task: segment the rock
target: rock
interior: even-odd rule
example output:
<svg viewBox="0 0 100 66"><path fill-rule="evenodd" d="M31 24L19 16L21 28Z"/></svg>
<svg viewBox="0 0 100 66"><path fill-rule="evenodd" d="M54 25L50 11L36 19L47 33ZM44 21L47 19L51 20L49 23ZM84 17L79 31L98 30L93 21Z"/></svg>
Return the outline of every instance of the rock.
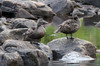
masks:
<svg viewBox="0 0 100 66"><path fill-rule="evenodd" d="M83 55L78 52L73 51L63 56L60 60L61 61L63 61L67 63L79 63L83 61L91 61L96 59L90 57L90 56Z"/></svg>
<svg viewBox="0 0 100 66"><path fill-rule="evenodd" d="M53 52L53 60L58 60L62 58L62 57L68 53L71 53L69 52L75 51L81 53L83 55L87 55L93 58L97 57L96 56L96 48L92 43L85 40L80 39L76 38L72 40L70 39L62 38L58 38L60 39L56 39L48 43L48 45L51 49Z"/></svg>
<svg viewBox="0 0 100 66"><path fill-rule="evenodd" d="M6 52L11 53L13 53L17 51L23 60L24 64L24 66L39 66L43 65L44 66L48 66L48 62L49 62L47 55L42 51L38 49L34 46L31 45L30 42L17 40L6 40L2 46Z"/></svg>
<svg viewBox="0 0 100 66"><path fill-rule="evenodd" d="M19 8L15 17L17 18L21 18L32 19L37 19L37 18L24 9L23 8Z"/></svg>
<svg viewBox="0 0 100 66"><path fill-rule="evenodd" d="M30 49L22 49L24 50L19 50L19 54L20 54L24 61L24 66L39 66L43 65L44 66L48 66L48 62L49 62L47 57L42 51Z"/></svg>
<svg viewBox="0 0 100 66"><path fill-rule="evenodd" d="M100 1L100 0L82 0L83 5L84 4L88 4L96 6L100 8L100 3L99 5Z"/></svg>
<svg viewBox="0 0 100 66"><path fill-rule="evenodd" d="M52 22L53 16L55 15L51 8L44 4L40 2L33 1L29 1L15 0L10 0L8 1L3 1L4 4L2 5L3 15L6 17L11 17L15 18L13 17L20 18L18 17L25 18L36 19L41 17L45 19L43 20L47 20L48 22ZM28 15L27 16L27 17L24 16ZM6 15L9 14L11 15Z"/></svg>
<svg viewBox="0 0 100 66"><path fill-rule="evenodd" d="M46 0L46 2L45 3L50 6L57 15L59 18L60 16L60 18L65 20L68 16L73 10L74 9L74 5L73 5L72 1L68 0Z"/></svg>
<svg viewBox="0 0 100 66"><path fill-rule="evenodd" d="M97 24L94 22L99 22L100 20L100 14L95 14L93 17L89 17L83 18L83 22L85 26L93 26Z"/></svg>
<svg viewBox="0 0 100 66"><path fill-rule="evenodd" d="M0 66L23 66L23 61L20 55L16 52L11 53L7 53L3 48L4 47L0 46Z"/></svg>
<svg viewBox="0 0 100 66"><path fill-rule="evenodd" d="M95 26L98 28L100 28L100 22L98 22L98 24L97 22Z"/></svg>
<svg viewBox="0 0 100 66"><path fill-rule="evenodd" d="M14 53L4 53L1 58L3 59L1 61L0 63L2 63L2 66L4 64L4 66L25 66L23 65L23 61L22 58L20 56L17 52L14 52ZM2 62L3 62L3 63ZM1 64L0 64L1 65Z"/></svg>
<svg viewBox="0 0 100 66"><path fill-rule="evenodd" d="M95 7L91 5L81 5L81 8L75 8L72 13L74 15L76 15L81 18L82 17L87 18L92 17L97 14L96 13L96 12L98 8Z"/></svg>
<svg viewBox="0 0 100 66"><path fill-rule="evenodd" d="M1 7L2 12L2 16L9 18L14 18L15 16L16 8L15 10L16 6L13 2L7 1L3 1Z"/></svg>
<svg viewBox="0 0 100 66"><path fill-rule="evenodd" d="M23 18L18 18L14 19L12 22L11 20L10 28L14 29L17 28L28 28L35 27L36 29L37 25L36 21Z"/></svg>
<svg viewBox="0 0 100 66"><path fill-rule="evenodd" d="M2 46L3 47L5 51L10 52L12 52L12 50L15 51L13 50L17 51L16 50L24 49L28 48L26 49L36 49L36 47L32 46L30 43L30 42L18 40L6 40Z"/></svg>
<svg viewBox="0 0 100 66"><path fill-rule="evenodd" d="M96 53L100 53L100 50L96 50Z"/></svg>
<svg viewBox="0 0 100 66"><path fill-rule="evenodd" d="M43 4L46 0L34 0L32 1L43 2Z"/></svg>
<svg viewBox="0 0 100 66"><path fill-rule="evenodd" d="M10 39L21 40L25 39L24 38L22 34L28 30L27 28L14 29L8 29L4 28L6 29L0 33L0 42L2 46L3 42L5 42L5 40Z"/></svg>
<svg viewBox="0 0 100 66"><path fill-rule="evenodd" d="M52 60L53 59L52 54L52 52L49 46L42 43L36 43L38 44L34 44L32 45L38 48L38 49L43 51L47 56L49 60Z"/></svg>
<svg viewBox="0 0 100 66"><path fill-rule="evenodd" d="M73 11L75 7L80 7L76 2L69 0L46 0L45 3L52 8L52 9L56 14L53 19L53 23L54 25L58 25L62 23L64 21L68 19L69 19L69 17Z"/></svg>

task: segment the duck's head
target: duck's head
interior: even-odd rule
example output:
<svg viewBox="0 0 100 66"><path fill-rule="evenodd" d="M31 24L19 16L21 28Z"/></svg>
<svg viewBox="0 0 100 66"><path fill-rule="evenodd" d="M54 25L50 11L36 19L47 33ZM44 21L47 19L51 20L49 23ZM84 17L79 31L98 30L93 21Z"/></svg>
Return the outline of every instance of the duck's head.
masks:
<svg viewBox="0 0 100 66"><path fill-rule="evenodd" d="M39 26L44 25L49 23L42 18L39 18L37 21L37 26Z"/></svg>

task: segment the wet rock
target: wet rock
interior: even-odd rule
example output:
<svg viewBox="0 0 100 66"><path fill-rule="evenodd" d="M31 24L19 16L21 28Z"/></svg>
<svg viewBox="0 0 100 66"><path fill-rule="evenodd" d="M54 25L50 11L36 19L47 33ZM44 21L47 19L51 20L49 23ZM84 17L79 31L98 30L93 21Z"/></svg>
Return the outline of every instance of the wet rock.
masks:
<svg viewBox="0 0 100 66"><path fill-rule="evenodd" d="M90 57L90 56L83 55L78 52L73 51L63 56L60 60L61 61L68 63L79 63L85 61L91 61L96 59Z"/></svg>
<svg viewBox="0 0 100 66"><path fill-rule="evenodd" d="M48 43L48 45L51 49L53 52L53 60L58 60L62 58L62 57L68 53L73 52L71 51L75 51L81 53L83 55L87 55L94 58L96 57L96 47L90 42L80 39L76 38L72 40L70 39L62 38L58 38L60 39L56 39Z"/></svg>

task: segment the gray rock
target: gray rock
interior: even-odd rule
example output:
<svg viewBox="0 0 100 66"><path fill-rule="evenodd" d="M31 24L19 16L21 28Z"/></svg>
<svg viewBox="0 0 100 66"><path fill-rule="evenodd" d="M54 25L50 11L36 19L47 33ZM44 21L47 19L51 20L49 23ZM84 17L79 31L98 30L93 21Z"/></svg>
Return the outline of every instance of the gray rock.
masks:
<svg viewBox="0 0 100 66"><path fill-rule="evenodd" d="M95 26L98 28L100 28L100 22L98 22L98 24L97 22Z"/></svg>
<svg viewBox="0 0 100 66"><path fill-rule="evenodd" d="M73 5L72 1L68 0L46 0L46 2L45 3L50 6L57 15L59 18L60 16L60 18L65 20L68 16L73 10L74 9L74 5Z"/></svg>
<svg viewBox="0 0 100 66"><path fill-rule="evenodd" d="M30 49L36 49L36 47L32 46L30 43L30 42L18 40L6 40L2 46L3 47L5 51L10 52L12 52L11 49L14 51L15 50L16 51L22 49L27 49L25 48Z"/></svg>
<svg viewBox="0 0 100 66"><path fill-rule="evenodd" d="M56 14L53 19L53 23L54 25L58 25L62 23L64 21L68 19L70 18L68 17L72 15L71 14L73 11L75 7L80 7L79 4L73 1L69 0L46 0L45 3L52 8L52 9Z"/></svg>
<svg viewBox="0 0 100 66"><path fill-rule="evenodd" d="M1 58L2 58L1 62L0 63L5 64L3 65L5 66L23 66L23 61L20 55L16 52L12 53L4 53ZM2 63L2 62L3 62L4 63Z"/></svg>
<svg viewBox="0 0 100 66"><path fill-rule="evenodd" d="M33 20L31 20L23 18L17 18L13 20L12 19L10 26L10 28L14 29L17 28L30 28L35 27L36 28L37 27L37 23Z"/></svg>
<svg viewBox="0 0 100 66"><path fill-rule="evenodd" d="M18 29L6 29L0 33L0 40L1 46L4 41L5 43L5 40L9 39L22 40L24 39L22 34L28 30L27 28L22 28Z"/></svg>
<svg viewBox="0 0 100 66"><path fill-rule="evenodd" d="M44 66L48 66L48 61L49 63L47 55L42 51L38 49L34 46L31 45L30 42L25 41L13 40L6 40L2 46L7 53L13 53L17 51L23 60L24 64L24 66L39 66L43 65Z"/></svg>
<svg viewBox="0 0 100 66"><path fill-rule="evenodd" d="M21 18L36 19L42 17L43 18L49 22L52 22L53 16L55 15L51 8L44 4L40 2L32 1L28 1L24 0L26 1L20 0L11 0L7 1L9 0L4 0L2 3L1 9L2 11L2 16L9 18Z"/></svg>
<svg viewBox="0 0 100 66"><path fill-rule="evenodd" d="M75 51L80 53L84 55L87 55L94 58L96 57L96 47L90 42L80 39L76 38L72 40L71 39L63 38L58 38L60 39L56 39L48 43L48 45L51 49L53 52L53 59L56 60L60 59L66 54L70 52Z"/></svg>
<svg viewBox="0 0 100 66"><path fill-rule="evenodd" d="M49 60L52 60L53 59L52 54L52 52L49 46L42 43L37 43L32 45L34 46L40 50L42 50L47 56Z"/></svg>
<svg viewBox="0 0 100 66"><path fill-rule="evenodd" d="M82 0L82 3L85 4L90 4L96 6L100 8L100 0Z"/></svg>
<svg viewBox="0 0 100 66"><path fill-rule="evenodd" d="M91 5L82 5L81 4L82 8L76 8L74 9L72 14L75 15L79 16L80 17L86 17L84 18L92 17L97 14L95 13L97 9L97 8Z"/></svg>
<svg viewBox="0 0 100 66"><path fill-rule="evenodd" d="M82 8L76 8L74 9L72 14L74 15L78 15L80 18L83 17L83 21L84 25L89 26L95 25L94 21L95 22L99 22L100 21L99 17L100 19L100 9L91 5L82 5Z"/></svg>
<svg viewBox="0 0 100 66"><path fill-rule="evenodd" d="M100 20L100 9L97 8L96 10L94 9L96 14L94 16L90 17L85 17L83 18L83 22L85 26L93 26L97 23L94 22L99 22Z"/></svg>
<svg viewBox="0 0 100 66"><path fill-rule="evenodd" d="M2 49L4 48L0 47L0 66L23 66L23 61L21 57L17 52L11 53L7 53Z"/></svg>
<svg viewBox="0 0 100 66"><path fill-rule="evenodd" d="M48 66L48 62L49 62L47 57L42 51L30 49L22 49L24 50L19 50L19 54L20 54L24 61L24 66L39 66L43 65L44 66Z"/></svg>
<svg viewBox="0 0 100 66"><path fill-rule="evenodd" d="M32 19L37 19L37 18L24 9L23 8L19 8L17 12L15 17L17 18L21 18Z"/></svg>

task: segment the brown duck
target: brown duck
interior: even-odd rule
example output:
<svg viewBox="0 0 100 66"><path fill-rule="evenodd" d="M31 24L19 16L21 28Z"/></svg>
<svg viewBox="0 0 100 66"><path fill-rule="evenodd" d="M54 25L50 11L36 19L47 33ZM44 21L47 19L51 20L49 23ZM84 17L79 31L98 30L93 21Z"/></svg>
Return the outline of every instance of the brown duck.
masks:
<svg viewBox="0 0 100 66"><path fill-rule="evenodd" d="M77 16L75 15L76 16L71 16L73 17L65 21L61 24L60 24L58 28L55 32L56 33L60 32L66 34L66 37L68 33L69 34L71 35L71 39L73 39L72 34L76 32L80 27L80 22ZM68 38L68 37L67 36L67 38Z"/></svg>
<svg viewBox="0 0 100 66"><path fill-rule="evenodd" d="M32 43L35 42L33 43L38 42L39 42L42 37L44 37L46 31L45 30L44 25L48 23L49 22L47 22L41 18L37 20L37 27L36 28L34 27L28 29L28 32L27 30L25 34L24 32L25 37L24 40L29 41Z"/></svg>

